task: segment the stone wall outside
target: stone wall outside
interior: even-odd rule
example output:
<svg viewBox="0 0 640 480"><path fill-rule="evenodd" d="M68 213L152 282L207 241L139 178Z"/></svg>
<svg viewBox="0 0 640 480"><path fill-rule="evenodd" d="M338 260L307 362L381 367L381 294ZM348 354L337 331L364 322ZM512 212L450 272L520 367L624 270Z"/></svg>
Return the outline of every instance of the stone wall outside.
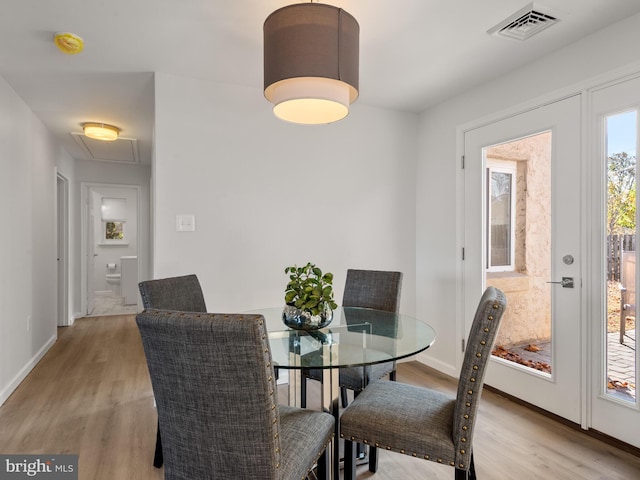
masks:
<svg viewBox="0 0 640 480"><path fill-rule="evenodd" d="M516 199L516 207L515 272L488 272L486 283L504 291L507 297L508 305L501 325L496 344L506 347L548 341L551 336L551 285L547 283L551 278L550 260L551 250L551 132L546 132L508 143L487 148L487 159L497 159L517 162Z"/></svg>

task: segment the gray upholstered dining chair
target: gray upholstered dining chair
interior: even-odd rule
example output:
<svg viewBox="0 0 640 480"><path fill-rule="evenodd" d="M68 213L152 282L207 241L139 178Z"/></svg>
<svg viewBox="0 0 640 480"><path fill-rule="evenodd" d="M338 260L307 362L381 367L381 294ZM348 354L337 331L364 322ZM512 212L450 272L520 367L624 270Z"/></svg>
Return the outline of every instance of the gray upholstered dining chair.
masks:
<svg viewBox="0 0 640 480"><path fill-rule="evenodd" d="M506 305L506 299L502 291L494 287L487 287L478 306L468 338L466 350L455 397L427 388L394 382L374 381L345 410L340 421L340 436L345 439L345 480L353 480L355 476L355 442L361 442L384 449L440 463L454 467L456 480L472 480L476 478L473 457L473 433L487 364L491 354L492 348ZM377 457L369 460L369 470L374 472L377 467Z"/></svg>
<svg viewBox="0 0 640 480"><path fill-rule="evenodd" d="M197 277L194 273L189 275L143 281L138 284L144 309L149 308L184 311L199 312L206 312L206 306L201 286Z"/></svg>
<svg viewBox="0 0 640 480"><path fill-rule="evenodd" d="M150 309L148 308L194 312L206 312L206 306L201 286L197 277L194 273L190 275L143 281L138 284L144 309ZM163 463L162 443L160 429L158 424L156 443L153 465L157 468L162 467Z"/></svg>
<svg viewBox="0 0 640 480"><path fill-rule="evenodd" d="M321 477L327 478L329 473L326 450L334 431L334 417L327 413L279 405L274 371L264 318L260 315L216 314L154 310L145 310L135 317L141 335L156 400L163 441L165 480L204 480L216 478L222 480L281 480L304 479L316 464Z"/></svg>
<svg viewBox="0 0 640 480"><path fill-rule="evenodd" d="M347 271L342 303L342 307L361 307L397 313L399 309L402 280L402 273L393 271L364 270L351 269ZM339 380L343 408L348 405L347 390L352 390L356 396L362 391L371 380L376 380L388 375L391 380L395 380L396 372L396 362L387 362L364 367L340 368ZM315 380L322 381L322 371L318 369L310 369L302 371L301 396L301 405L306 407L306 379L310 378Z"/></svg>

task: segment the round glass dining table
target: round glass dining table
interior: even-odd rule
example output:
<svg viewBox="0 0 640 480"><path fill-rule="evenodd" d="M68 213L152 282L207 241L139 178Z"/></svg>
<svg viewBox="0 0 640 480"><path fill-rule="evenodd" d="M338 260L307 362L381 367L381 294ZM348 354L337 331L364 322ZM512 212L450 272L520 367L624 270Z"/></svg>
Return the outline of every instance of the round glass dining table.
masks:
<svg viewBox="0 0 640 480"><path fill-rule="evenodd" d="M414 355L428 348L435 341L435 332L428 324L408 315L356 307L342 307L334 311L332 322L325 328L318 330L297 330L286 327L282 319L282 308L269 308L257 310L253 312L262 314L266 320L272 357L279 367L285 369L298 369L309 368L332 369L343 367L363 366L400 359Z"/></svg>
<svg viewBox="0 0 640 480"><path fill-rule="evenodd" d="M277 368L289 370L289 405L299 405L301 374L302 369L315 368L324 370L321 386L321 408L333 414L336 420L333 445L328 450L332 466L330 474L331 478L339 479L339 372L340 367L364 366L406 358L425 350L433 344L436 334L432 327L422 321L408 315L356 307L340 307L333 312L333 320L327 327L312 331L292 329L283 324L281 307L254 310L249 313L263 314L266 321L272 359Z"/></svg>

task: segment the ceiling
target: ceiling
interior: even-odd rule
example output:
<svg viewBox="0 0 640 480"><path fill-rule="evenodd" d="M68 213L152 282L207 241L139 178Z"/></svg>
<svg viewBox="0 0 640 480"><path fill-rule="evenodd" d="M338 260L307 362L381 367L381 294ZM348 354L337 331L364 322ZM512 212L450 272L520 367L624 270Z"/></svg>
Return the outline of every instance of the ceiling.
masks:
<svg viewBox="0 0 640 480"><path fill-rule="evenodd" d="M262 89L262 24L273 10L295 2L288 0L3 0L0 20L0 73L74 158L89 160L131 160L133 147L141 163L150 164L154 108L153 72L161 72ZM561 21L523 42L486 33L494 26L532 2L525 0L333 0L329 3L349 11L360 23L360 96L357 103L414 112L418 112L472 87L488 81L640 11L639 0L545 0L535 3L534 8L557 17ZM120 126L126 145L85 147L73 133L81 132L80 124L91 120ZM53 34L60 31L71 32L82 37L86 48L78 55L64 55L53 44Z"/></svg>

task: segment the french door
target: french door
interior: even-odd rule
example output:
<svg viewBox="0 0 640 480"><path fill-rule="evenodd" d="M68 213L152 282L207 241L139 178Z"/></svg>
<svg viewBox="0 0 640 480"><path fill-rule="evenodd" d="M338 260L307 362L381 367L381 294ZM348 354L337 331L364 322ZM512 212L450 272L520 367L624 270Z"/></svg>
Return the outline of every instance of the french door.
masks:
<svg viewBox="0 0 640 480"><path fill-rule="evenodd" d="M580 96L574 96L465 132L464 137L464 251L463 272L464 288L464 339L468 333L479 298L487 285L494 285L505 292L508 303L486 378L487 384L576 423L583 423L581 362L583 323L581 313L581 287L582 249L580 141L581 109Z"/></svg>
<svg viewBox="0 0 640 480"><path fill-rule="evenodd" d="M640 278L636 263L636 241L638 234L636 185L637 171L636 159L640 135L640 78L634 78L591 91L589 132L592 139L590 161L592 182L589 208L594 213L590 218L589 231L594 232L589 252L590 262L594 267L589 276L589 291L593 300L590 316L591 324L591 351L589 367L591 371L591 427L640 448L640 405L636 391L637 367L639 360L636 337L636 287Z"/></svg>

